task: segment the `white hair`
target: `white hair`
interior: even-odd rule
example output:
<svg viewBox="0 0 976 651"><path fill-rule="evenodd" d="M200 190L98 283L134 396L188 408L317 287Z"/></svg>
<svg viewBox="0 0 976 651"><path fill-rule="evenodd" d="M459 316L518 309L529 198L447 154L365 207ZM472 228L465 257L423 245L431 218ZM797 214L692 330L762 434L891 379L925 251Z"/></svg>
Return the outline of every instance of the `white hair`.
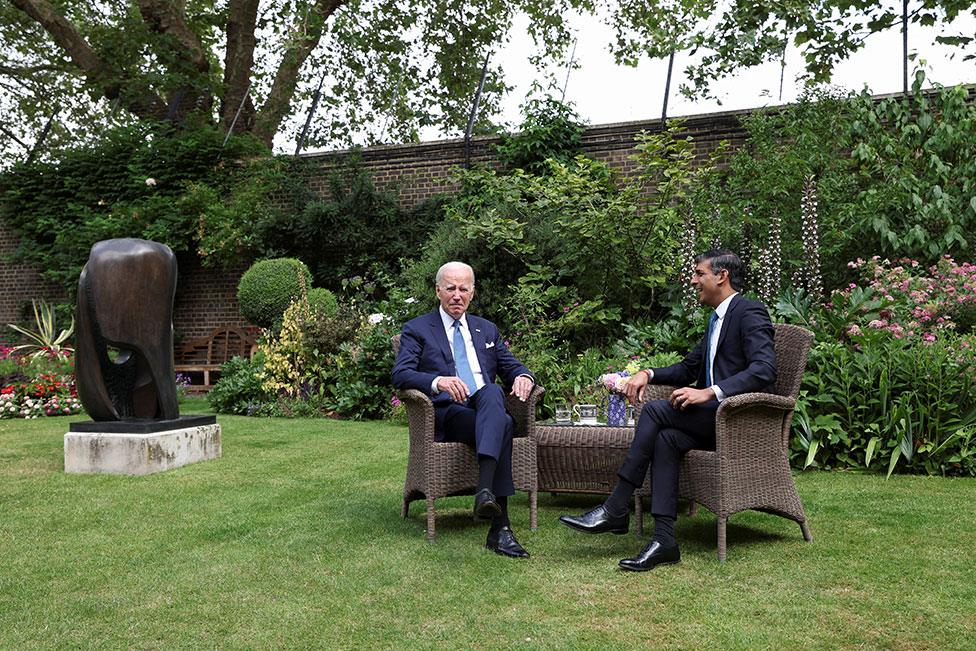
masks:
<svg viewBox="0 0 976 651"><path fill-rule="evenodd" d="M461 269L465 271L470 275L472 288L475 286L475 276L473 268L469 265L465 263L457 261L452 261L444 264L437 270L435 277L435 285L440 287L444 273L451 269Z"/></svg>

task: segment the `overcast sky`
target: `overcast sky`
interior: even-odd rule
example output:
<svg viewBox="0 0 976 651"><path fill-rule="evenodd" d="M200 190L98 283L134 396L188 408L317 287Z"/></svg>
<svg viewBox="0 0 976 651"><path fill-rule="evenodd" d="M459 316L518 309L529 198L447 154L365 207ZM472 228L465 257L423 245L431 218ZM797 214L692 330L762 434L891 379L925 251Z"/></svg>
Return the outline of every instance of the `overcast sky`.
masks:
<svg viewBox="0 0 976 651"><path fill-rule="evenodd" d="M636 68L615 65L607 45L614 39L612 29L592 20L586 23L577 20L576 59L581 67L569 73L566 97L589 125L659 118L661 113L667 64L666 60L644 61ZM770 63L719 82L713 87L721 102L686 99L677 91L690 56L683 52L676 56L668 110L670 117L780 104L794 101L804 88L795 78L803 72L800 54L796 49L787 52L782 101L779 97L780 64ZM833 84L846 89L859 90L867 85L873 93L899 92L902 88L902 46L900 26L869 37L864 49L835 69ZM950 60L953 49L934 43L938 30L911 25L909 33L909 49L924 61L927 79L946 85L976 82L976 61L963 62L961 54ZM501 55L508 83L516 88L503 102L503 121L516 125L520 119L519 107L537 73L526 60L532 48L523 23L513 27L513 41ZM968 16L952 24L952 33L976 34L976 20ZM444 134L432 129L421 133L424 141L464 135L455 133ZM561 84L566 77L563 70L556 73ZM917 59L911 66L920 65Z"/></svg>

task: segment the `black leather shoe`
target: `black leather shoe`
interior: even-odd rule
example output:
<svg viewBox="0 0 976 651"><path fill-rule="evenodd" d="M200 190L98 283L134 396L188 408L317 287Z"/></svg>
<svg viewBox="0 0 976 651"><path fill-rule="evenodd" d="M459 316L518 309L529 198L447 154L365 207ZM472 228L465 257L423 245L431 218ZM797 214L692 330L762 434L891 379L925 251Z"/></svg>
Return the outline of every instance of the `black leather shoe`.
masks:
<svg viewBox="0 0 976 651"><path fill-rule="evenodd" d="M626 534L629 529L629 512L619 516L612 516L608 514L604 506L601 505L579 516L561 516L558 521L573 529L587 533L602 533L609 532L615 534Z"/></svg>
<svg viewBox="0 0 976 651"><path fill-rule="evenodd" d="M666 547L656 540L652 540L637 556L620 560L619 565L621 569L629 571L648 571L660 565L677 564L680 560L680 553L677 545Z"/></svg>
<svg viewBox="0 0 976 651"><path fill-rule="evenodd" d="M498 554L514 558L528 558L529 554L519 543L516 539L510 527L506 526L494 532L489 531L486 543L486 548L491 550Z"/></svg>
<svg viewBox="0 0 976 651"><path fill-rule="evenodd" d="M501 514L501 509L493 493L488 489L482 489L475 494L474 509L474 515L475 519L490 519Z"/></svg>

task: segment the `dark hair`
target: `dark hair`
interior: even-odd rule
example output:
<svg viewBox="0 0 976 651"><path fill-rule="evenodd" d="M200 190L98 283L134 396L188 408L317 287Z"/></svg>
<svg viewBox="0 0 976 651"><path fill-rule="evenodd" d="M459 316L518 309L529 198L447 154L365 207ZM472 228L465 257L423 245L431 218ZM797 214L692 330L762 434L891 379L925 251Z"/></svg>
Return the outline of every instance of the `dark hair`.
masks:
<svg viewBox="0 0 976 651"><path fill-rule="evenodd" d="M711 249L696 256L694 260L696 265L705 261L710 261L711 271L714 274L718 274L723 269L728 271L730 284L733 290L737 291L741 291L743 276L743 266L739 257L730 251L723 249Z"/></svg>

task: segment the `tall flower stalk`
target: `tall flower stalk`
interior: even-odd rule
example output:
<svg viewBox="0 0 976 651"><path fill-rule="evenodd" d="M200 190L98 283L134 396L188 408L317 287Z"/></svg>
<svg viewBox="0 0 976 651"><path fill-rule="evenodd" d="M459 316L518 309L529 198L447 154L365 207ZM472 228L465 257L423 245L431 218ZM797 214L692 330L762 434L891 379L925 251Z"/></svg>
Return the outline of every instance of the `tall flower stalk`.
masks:
<svg viewBox="0 0 976 651"><path fill-rule="evenodd" d="M778 296L780 291L782 261L781 234L781 217L778 211L774 211L770 221L767 243L758 256L759 274L757 291L761 299L768 304L772 304Z"/></svg>
<svg viewBox="0 0 976 651"><path fill-rule="evenodd" d="M803 254L802 277L803 286L811 297L818 299L822 298L824 290L820 259L820 243L818 219L816 182L814 175L810 175L805 178L801 208L802 212L802 234Z"/></svg>

